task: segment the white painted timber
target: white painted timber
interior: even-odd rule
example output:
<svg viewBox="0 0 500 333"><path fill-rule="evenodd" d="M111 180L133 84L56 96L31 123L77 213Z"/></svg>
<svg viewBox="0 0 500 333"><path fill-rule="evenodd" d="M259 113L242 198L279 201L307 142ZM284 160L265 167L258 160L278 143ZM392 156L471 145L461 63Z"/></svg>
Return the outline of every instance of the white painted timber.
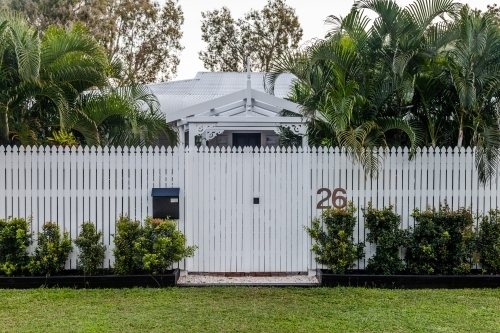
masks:
<svg viewBox="0 0 500 333"><path fill-rule="evenodd" d="M242 90L227 95L225 96L209 100L202 103L198 104L166 114L166 121L169 122L176 121L182 119L211 110L211 109L238 102L246 97L246 90Z"/></svg>
<svg viewBox="0 0 500 333"><path fill-rule="evenodd" d="M383 157L381 170L376 178L366 177L363 169L339 149L251 148L180 149L119 147L115 148L0 147L0 218L33 216L31 227L35 233L41 231L44 222L57 222L74 240L82 223L91 220L103 234L103 242L107 246L105 267L112 267L114 260L112 252L116 221L121 214L128 214L134 219L142 221L152 213L151 188L156 187L180 187L180 216L177 228L186 235L188 244L198 246L195 256L173 266L197 272L310 272L318 267L311 252L312 242L304 229L323 211L317 208L317 203L328 195L317 191L326 187L332 194L336 187L345 189L347 198L359 208L365 208L370 200L376 209L393 203L396 212L401 215L403 228L414 227L413 208L423 209L446 201L452 208L471 207L474 213L484 214L499 205L498 173L493 182L484 186L479 183L474 163L474 151L470 149L421 149L410 159L409 149L394 149L386 153L381 149L375 152ZM357 211L358 224L353 235L356 241L365 242L366 233L362 211ZM375 246L367 244L365 259L359 261L357 267L364 268L368 258L374 254ZM77 254L74 250L67 262L66 268L76 268ZM332 206L332 197L322 204ZM260 201L254 204L254 197Z"/></svg>

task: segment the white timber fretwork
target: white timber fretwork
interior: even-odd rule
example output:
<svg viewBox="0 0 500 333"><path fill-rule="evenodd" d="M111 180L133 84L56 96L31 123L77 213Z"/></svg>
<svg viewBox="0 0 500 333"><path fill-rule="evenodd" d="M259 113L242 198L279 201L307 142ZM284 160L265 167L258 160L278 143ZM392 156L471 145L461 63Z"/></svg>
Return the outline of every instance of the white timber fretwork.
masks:
<svg viewBox="0 0 500 333"><path fill-rule="evenodd" d="M307 140L305 136L306 130L301 114L301 106L290 101L253 89L251 85L250 72L250 66L248 62L247 69L247 88L239 91L178 110L166 114L166 121L171 122L176 122L179 130L181 139L180 143L181 147L187 144L193 145L196 136L201 136L206 142L227 131L259 132L268 131L279 133L282 127L290 128L293 133L303 137L303 148L307 147ZM298 117L284 117L279 114L284 110L296 113ZM184 132L189 132L189 142L184 142Z"/></svg>

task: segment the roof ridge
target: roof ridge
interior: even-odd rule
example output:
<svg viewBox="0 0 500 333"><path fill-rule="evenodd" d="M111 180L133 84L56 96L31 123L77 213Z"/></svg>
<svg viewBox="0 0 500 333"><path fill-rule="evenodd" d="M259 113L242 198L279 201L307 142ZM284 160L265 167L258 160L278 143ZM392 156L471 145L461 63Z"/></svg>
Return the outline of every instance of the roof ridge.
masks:
<svg viewBox="0 0 500 333"><path fill-rule="evenodd" d="M183 82L198 81L201 79L194 78L192 79L174 80L171 81L157 82L145 84L148 86L158 85L173 84Z"/></svg>

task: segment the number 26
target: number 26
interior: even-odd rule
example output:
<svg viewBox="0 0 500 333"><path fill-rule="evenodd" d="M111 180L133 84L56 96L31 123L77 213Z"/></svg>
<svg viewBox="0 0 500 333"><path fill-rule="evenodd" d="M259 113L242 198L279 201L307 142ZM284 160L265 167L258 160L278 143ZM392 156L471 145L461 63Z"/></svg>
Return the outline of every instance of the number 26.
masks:
<svg viewBox="0 0 500 333"><path fill-rule="evenodd" d="M331 196L332 200L332 203L335 208L343 208L347 206L347 198L345 197L346 191L345 189L341 188L335 188L333 192L333 193L327 188L320 188L317 192L317 194L322 194L320 193L325 192L327 193L326 197L319 201L317 205L317 209L328 209L330 205L324 204L324 203L328 201ZM343 194L344 195L338 195L339 192ZM338 204L339 199L340 200L340 204Z"/></svg>

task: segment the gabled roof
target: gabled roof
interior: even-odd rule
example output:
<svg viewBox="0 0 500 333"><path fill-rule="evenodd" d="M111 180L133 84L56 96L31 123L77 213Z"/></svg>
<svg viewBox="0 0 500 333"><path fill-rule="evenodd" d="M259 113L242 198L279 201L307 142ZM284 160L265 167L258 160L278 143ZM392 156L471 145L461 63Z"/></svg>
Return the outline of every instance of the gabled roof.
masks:
<svg viewBox="0 0 500 333"><path fill-rule="evenodd" d="M161 84L154 84L149 86L157 96L165 112L166 122L176 122L179 129L189 132L189 142L195 142L195 135L202 135L205 139L210 140L227 130L250 130L254 131L269 130L280 132L282 127L287 127L297 134L305 134L305 126L301 117L281 117L281 111L286 110L301 114L301 106L285 99L289 92L295 76L289 74L280 76L275 85L275 95L271 95L265 92L264 85L264 73L251 73L249 62L246 73L199 73L195 79Z"/></svg>
<svg viewBox="0 0 500 333"><path fill-rule="evenodd" d="M279 113L283 110L291 111L300 114L300 105L281 98L252 89L248 86L247 88L233 93L184 108L167 114L166 117L167 122L178 121L182 119L186 121L202 117L204 118L216 116L219 120L222 117L233 117L244 116L254 118L266 117L280 118Z"/></svg>
<svg viewBox="0 0 500 333"><path fill-rule="evenodd" d="M160 102L162 111L167 115L178 110L207 101L213 100L243 90L247 87L247 73L241 72L199 72L194 79L174 81L152 84L148 85L158 98ZM292 74L281 74L275 85L274 96L284 99L289 95L292 82L296 77ZM264 84L264 77L265 73L259 72L252 72L250 75L252 89L258 92L265 93Z"/></svg>

